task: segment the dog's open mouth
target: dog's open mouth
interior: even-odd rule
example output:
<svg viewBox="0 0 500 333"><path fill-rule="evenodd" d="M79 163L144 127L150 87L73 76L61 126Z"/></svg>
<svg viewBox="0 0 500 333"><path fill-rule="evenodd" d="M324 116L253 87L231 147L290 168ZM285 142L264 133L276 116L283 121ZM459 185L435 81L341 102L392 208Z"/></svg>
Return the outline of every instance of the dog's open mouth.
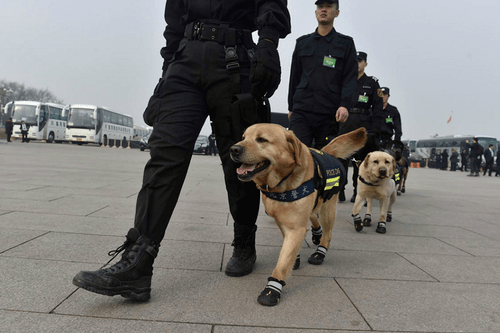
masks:
<svg viewBox="0 0 500 333"><path fill-rule="evenodd" d="M255 164L242 164L237 170L238 178L242 181L246 181L251 180L252 177L256 174L267 168L270 164L270 160L266 160Z"/></svg>

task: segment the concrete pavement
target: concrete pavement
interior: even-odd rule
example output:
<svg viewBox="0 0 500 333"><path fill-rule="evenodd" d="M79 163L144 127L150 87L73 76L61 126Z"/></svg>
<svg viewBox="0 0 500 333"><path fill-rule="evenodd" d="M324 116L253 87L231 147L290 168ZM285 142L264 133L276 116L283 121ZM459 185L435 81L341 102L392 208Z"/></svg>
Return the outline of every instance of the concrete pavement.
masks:
<svg viewBox="0 0 500 333"><path fill-rule="evenodd" d="M76 288L70 281L79 270L97 269L108 260L107 252L122 244L126 233L133 224L136 196L141 184L142 170L150 154L136 150L57 144L15 142L10 144L0 139L0 164L2 175L0 192L0 332L167 332L234 333L404 332L500 332L500 224L498 204L500 177L467 177L465 172L449 172L432 169L411 169L407 184L407 192L398 198L393 210L393 222L388 224L386 235L377 234L374 227L366 228L359 234L354 229L351 216L352 203L339 203L331 247L322 266L309 265L306 259L315 249L309 231L301 249L302 265L287 281L280 304L271 308L261 306L256 301L278 259L282 236L274 221L261 210L258 221L257 242L257 261L254 273L240 278L227 277L223 270L232 252L232 219L229 213L219 157L194 155L187 179L155 264L151 300L146 303L135 303L120 297L105 297ZM346 194L350 198L352 186Z"/></svg>

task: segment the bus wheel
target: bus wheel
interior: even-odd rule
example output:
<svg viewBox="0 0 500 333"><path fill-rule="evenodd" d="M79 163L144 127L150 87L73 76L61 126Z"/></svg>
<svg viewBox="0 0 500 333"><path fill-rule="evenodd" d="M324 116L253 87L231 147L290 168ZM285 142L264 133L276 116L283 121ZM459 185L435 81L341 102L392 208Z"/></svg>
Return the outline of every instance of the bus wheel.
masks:
<svg viewBox="0 0 500 333"><path fill-rule="evenodd" d="M54 133L52 132L50 132L47 139L47 143L52 143L54 140Z"/></svg>

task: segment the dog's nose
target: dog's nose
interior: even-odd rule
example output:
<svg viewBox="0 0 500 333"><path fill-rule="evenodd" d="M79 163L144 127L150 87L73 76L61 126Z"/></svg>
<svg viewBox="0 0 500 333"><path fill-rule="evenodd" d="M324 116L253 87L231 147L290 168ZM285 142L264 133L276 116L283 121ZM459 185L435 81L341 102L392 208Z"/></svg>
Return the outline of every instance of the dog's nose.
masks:
<svg viewBox="0 0 500 333"><path fill-rule="evenodd" d="M243 151L243 147L239 145L233 145L230 149L230 153L234 155L240 155Z"/></svg>
<svg viewBox="0 0 500 333"><path fill-rule="evenodd" d="M387 170L385 168L381 168L380 170L379 168L379 173L381 176L385 176L387 174Z"/></svg>

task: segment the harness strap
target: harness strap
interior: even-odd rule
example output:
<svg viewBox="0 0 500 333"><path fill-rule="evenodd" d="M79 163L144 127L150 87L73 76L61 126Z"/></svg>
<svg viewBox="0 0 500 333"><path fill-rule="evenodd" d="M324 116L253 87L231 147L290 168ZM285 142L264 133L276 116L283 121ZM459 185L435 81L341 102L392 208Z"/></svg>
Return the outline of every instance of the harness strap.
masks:
<svg viewBox="0 0 500 333"><path fill-rule="evenodd" d="M359 175L359 180L363 183L369 186L381 186L379 185L370 183L365 180L360 176Z"/></svg>
<svg viewBox="0 0 500 333"><path fill-rule="evenodd" d="M269 198L277 201L288 202L292 202L303 198L315 192L314 183L314 179L310 179L302 184L296 189L291 190L279 193L273 192L269 192L262 189L261 190L264 195Z"/></svg>

